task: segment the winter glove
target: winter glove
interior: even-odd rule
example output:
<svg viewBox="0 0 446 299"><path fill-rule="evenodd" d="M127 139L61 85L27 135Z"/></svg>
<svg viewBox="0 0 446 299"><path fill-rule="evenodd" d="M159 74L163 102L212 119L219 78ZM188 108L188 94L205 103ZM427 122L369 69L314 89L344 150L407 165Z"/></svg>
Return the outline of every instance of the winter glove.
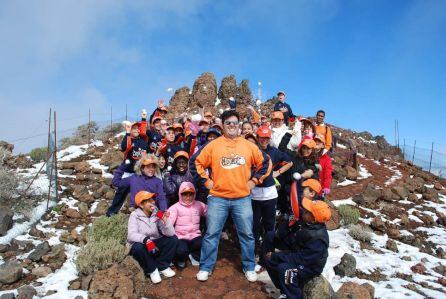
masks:
<svg viewBox="0 0 446 299"><path fill-rule="evenodd" d="M152 215L154 215L159 219L161 220L163 217L163 211L160 210L156 207L154 207L154 209L152 213Z"/></svg>
<svg viewBox="0 0 446 299"><path fill-rule="evenodd" d="M148 252L153 253L153 254L156 253L156 252L158 248L156 246L155 242L149 239L149 237L147 237L144 239L144 243Z"/></svg>
<svg viewBox="0 0 446 299"><path fill-rule="evenodd" d="M323 188L323 193L326 195L330 194L330 190L331 192L330 188Z"/></svg>

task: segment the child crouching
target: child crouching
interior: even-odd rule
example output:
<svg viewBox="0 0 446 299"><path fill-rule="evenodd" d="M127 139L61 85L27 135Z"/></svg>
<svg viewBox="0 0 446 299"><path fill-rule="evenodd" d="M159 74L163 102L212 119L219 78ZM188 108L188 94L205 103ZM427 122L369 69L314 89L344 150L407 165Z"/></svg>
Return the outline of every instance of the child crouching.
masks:
<svg viewBox="0 0 446 299"><path fill-rule="evenodd" d="M207 211L207 207L204 203L195 200L196 191L193 184L189 182L184 182L180 184L179 193L179 201L169 208L170 220L175 226L175 232L179 240L178 243L175 256L176 262L178 267L183 268L185 267L188 255L193 266L198 266L199 264L202 239L200 228L200 218L206 216Z"/></svg>
<svg viewBox="0 0 446 299"><path fill-rule="evenodd" d="M156 207L156 194L145 191L139 191L135 197L135 204L138 208L130 214L128 225L128 235L127 239L128 243L131 247L130 253L138 262L143 269L146 276L149 276L153 283L157 283L161 282L160 272L164 277L171 277L175 276L175 272L169 267L175 253L176 246L178 241L172 224L169 219L169 212L164 213Z"/></svg>
<svg viewBox="0 0 446 299"><path fill-rule="evenodd" d="M304 283L313 277L321 274L328 258L328 254L329 238L325 224L331 217L331 213L328 206L325 202L311 198L305 197L306 194L316 195L321 184L312 184L317 180L312 180L310 184L304 182L304 196L301 203L299 219L295 219L289 223L285 222L277 228L277 232L270 232L266 234L262 249L264 255L262 262L275 286L281 291L281 298L303 298L301 287ZM281 252L274 252L275 248L281 249Z"/></svg>

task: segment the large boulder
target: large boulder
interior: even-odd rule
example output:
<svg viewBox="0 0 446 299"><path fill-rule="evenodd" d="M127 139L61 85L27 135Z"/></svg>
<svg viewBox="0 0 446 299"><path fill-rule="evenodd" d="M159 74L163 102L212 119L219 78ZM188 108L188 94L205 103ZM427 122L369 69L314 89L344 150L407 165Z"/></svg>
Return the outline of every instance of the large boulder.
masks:
<svg viewBox="0 0 446 299"><path fill-rule="evenodd" d="M9 208L2 206L0 208L0 236L4 236L11 227L12 229L13 219L13 214Z"/></svg>
<svg viewBox="0 0 446 299"><path fill-rule="evenodd" d="M359 173L356 169L348 165L344 167L344 168L346 172L346 178L350 180L356 180L358 178L359 174Z"/></svg>
<svg viewBox="0 0 446 299"><path fill-rule="evenodd" d="M304 285L302 290L303 292L304 298L309 299L331 298L333 297L335 293L332 287L328 281L321 275L315 277L310 280Z"/></svg>
<svg viewBox="0 0 446 299"><path fill-rule="evenodd" d="M0 148L2 148L10 152L12 152L14 148L14 145L2 140L0 140Z"/></svg>
<svg viewBox="0 0 446 299"><path fill-rule="evenodd" d="M18 294L17 299L32 299L36 294L37 296L37 290L36 292L35 288L30 285L26 285L19 288L18 289Z"/></svg>
<svg viewBox="0 0 446 299"><path fill-rule="evenodd" d="M392 187L391 191L397 195L401 200L406 199L409 195L409 189L404 186L395 186L393 187Z"/></svg>
<svg viewBox="0 0 446 299"><path fill-rule="evenodd" d="M329 221L325 223L328 230L334 230L339 228L340 226L340 222L341 218L339 212L331 201L327 200L326 202L328 205L330 209L331 213L331 217Z"/></svg>
<svg viewBox="0 0 446 299"><path fill-rule="evenodd" d="M195 80L192 91L192 98L190 104L189 102L189 107L193 108L199 106L196 104L202 105L207 112L211 108L215 108L215 101L217 97L217 85L216 80L214 74L210 73L204 73Z"/></svg>
<svg viewBox="0 0 446 299"><path fill-rule="evenodd" d="M334 273L342 277L347 276L352 277L355 275L356 267L356 261L355 257L347 253L345 253L341 259L340 263L334 267Z"/></svg>
<svg viewBox="0 0 446 299"><path fill-rule="evenodd" d="M359 205L367 206L374 203L381 195L381 192L378 188L377 190L375 185L368 183L370 184L367 184L362 193L353 197L352 200Z"/></svg>
<svg viewBox="0 0 446 299"><path fill-rule="evenodd" d="M337 292L334 298L337 299L353 299L351 298L360 299L372 299L371 294L367 286L360 285L356 283L352 282L345 282Z"/></svg>
<svg viewBox="0 0 446 299"><path fill-rule="evenodd" d="M0 266L0 283L3 284L9 284L13 283L17 281L21 278L23 272L23 268L19 262L14 260L15 261L8 261L1 265Z"/></svg>

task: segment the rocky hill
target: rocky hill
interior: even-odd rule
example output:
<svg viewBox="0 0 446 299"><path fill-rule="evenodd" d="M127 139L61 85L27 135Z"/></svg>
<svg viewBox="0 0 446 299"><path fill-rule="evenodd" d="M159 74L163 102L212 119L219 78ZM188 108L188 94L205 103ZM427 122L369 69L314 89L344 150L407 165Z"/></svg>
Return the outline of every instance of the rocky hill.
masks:
<svg viewBox="0 0 446 299"><path fill-rule="evenodd" d="M330 239L329 258L323 274L305 285L306 298L394 298L402 295L408 298L444 298L446 293L446 188L446 182L404 161L398 151L387 143L383 137L364 132L360 133L332 126L339 139L333 155L335 172L330 199L333 218L328 224ZM88 145L71 146L59 152L60 202L50 203L48 212L44 201L36 203L31 214L24 217L17 213L8 219L0 211L0 228L6 220L12 221L0 237L0 298L29 298L33 296L55 298L110 298L114 297L179 298L264 298L277 297L277 293L265 272L260 273L260 282L248 284L241 271L237 247L231 239L224 239L220 247L216 270L206 284L195 281L196 268L189 266L184 270L178 270L176 278L164 280L160 285L153 286L132 258L126 257L100 270L87 274L80 273L75 263L77 255L89 243L88 233L92 223L104 214L114 194L110 184L113 170L122 162L118 146L121 136L103 142L98 141ZM237 98L242 114L246 112L245 106L254 102L246 80L237 85L234 75L224 78L219 89L212 74L206 73L197 79L191 91L186 87L178 89L170 101L170 115L174 117L189 108L194 109L197 102L215 112L226 108L230 97ZM26 158L9 157L22 163L5 162L21 177L33 177L42 164L31 164ZM47 174L43 173L36 178L43 182ZM125 206L122 213L128 215L131 211ZM272 104L273 99L264 103L262 108Z"/></svg>

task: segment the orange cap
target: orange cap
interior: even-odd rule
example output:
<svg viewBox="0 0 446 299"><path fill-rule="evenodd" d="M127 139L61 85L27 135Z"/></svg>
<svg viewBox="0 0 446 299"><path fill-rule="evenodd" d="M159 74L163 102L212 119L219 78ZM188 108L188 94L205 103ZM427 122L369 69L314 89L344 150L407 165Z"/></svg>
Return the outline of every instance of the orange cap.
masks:
<svg viewBox="0 0 446 299"><path fill-rule="evenodd" d="M139 129L140 123L141 122L133 122L135 123L131 123L131 127L138 126Z"/></svg>
<svg viewBox="0 0 446 299"><path fill-rule="evenodd" d="M152 164L158 165L158 161L155 159L157 158L152 155L147 155L149 156L145 156L139 161L141 161L141 165L145 165L144 166Z"/></svg>
<svg viewBox="0 0 446 299"><path fill-rule="evenodd" d="M315 148L316 146L316 144L314 140L312 139L305 139L300 143L299 148L300 148L305 145L306 146L310 148L311 149Z"/></svg>
<svg viewBox="0 0 446 299"><path fill-rule="evenodd" d="M143 201L149 199L153 198L155 197L155 193L151 193L146 191L139 191L135 196L135 204L136 206L140 206Z"/></svg>
<svg viewBox="0 0 446 299"><path fill-rule="evenodd" d="M186 157L184 158L189 159L189 154L185 151L177 151L174 156L174 160L175 160L180 157Z"/></svg>
<svg viewBox="0 0 446 299"><path fill-rule="evenodd" d="M258 137L271 138L271 130L270 128L265 126L260 126L262 127L259 127L256 133Z"/></svg>
<svg viewBox="0 0 446 299"><path fill-rule="evenodd" d="M284 118L283 112L279 111L273 111L271 114L271 119L279 119L283 120Z"/></svg>
<svg viewBox="0 0 446 299"><path fill-rule="evenodd" d="M182 129L183 131L183 126L179 123L174 123L173 126L174 129Z"/></svg>
<svg viewBox="0 0 446 299"><path fill-rule="evenodd" d="M199 122L199 126L201 126L205 124L209 125L209 122L206 120L204 119Z"/></svg>
<svg viewBox="0 0 446 299"><path fill-rule="evenodd" d="M212 112L209 111L205 113L204 116L205 117L212 117L213 116Z"/></svg>
<svg viewBox="0 0 446 299"><path fill-rule="evenodd" d="M315 135L313 139L316 140L318 140L325 144L325 139L323 135L318 133L318 134Z"/></svg>
<svg viewBox="0 0 446 299"><path fill-rule="evenodd" d="M317 222L322 223L324 223L330 220L331 216L331 212L329 206L324 202L320 200L313 200L313 201L305 197L304 197L302 201L302 206L312 214Z"/></svg>
<svg viewBox="0 0 446 299"><path fill-rule="evenodd" d="M318 194L320 193L322 189L321 185L319 181L315 179L307 179L302 183L302 187L309 187Z"/></svg>

